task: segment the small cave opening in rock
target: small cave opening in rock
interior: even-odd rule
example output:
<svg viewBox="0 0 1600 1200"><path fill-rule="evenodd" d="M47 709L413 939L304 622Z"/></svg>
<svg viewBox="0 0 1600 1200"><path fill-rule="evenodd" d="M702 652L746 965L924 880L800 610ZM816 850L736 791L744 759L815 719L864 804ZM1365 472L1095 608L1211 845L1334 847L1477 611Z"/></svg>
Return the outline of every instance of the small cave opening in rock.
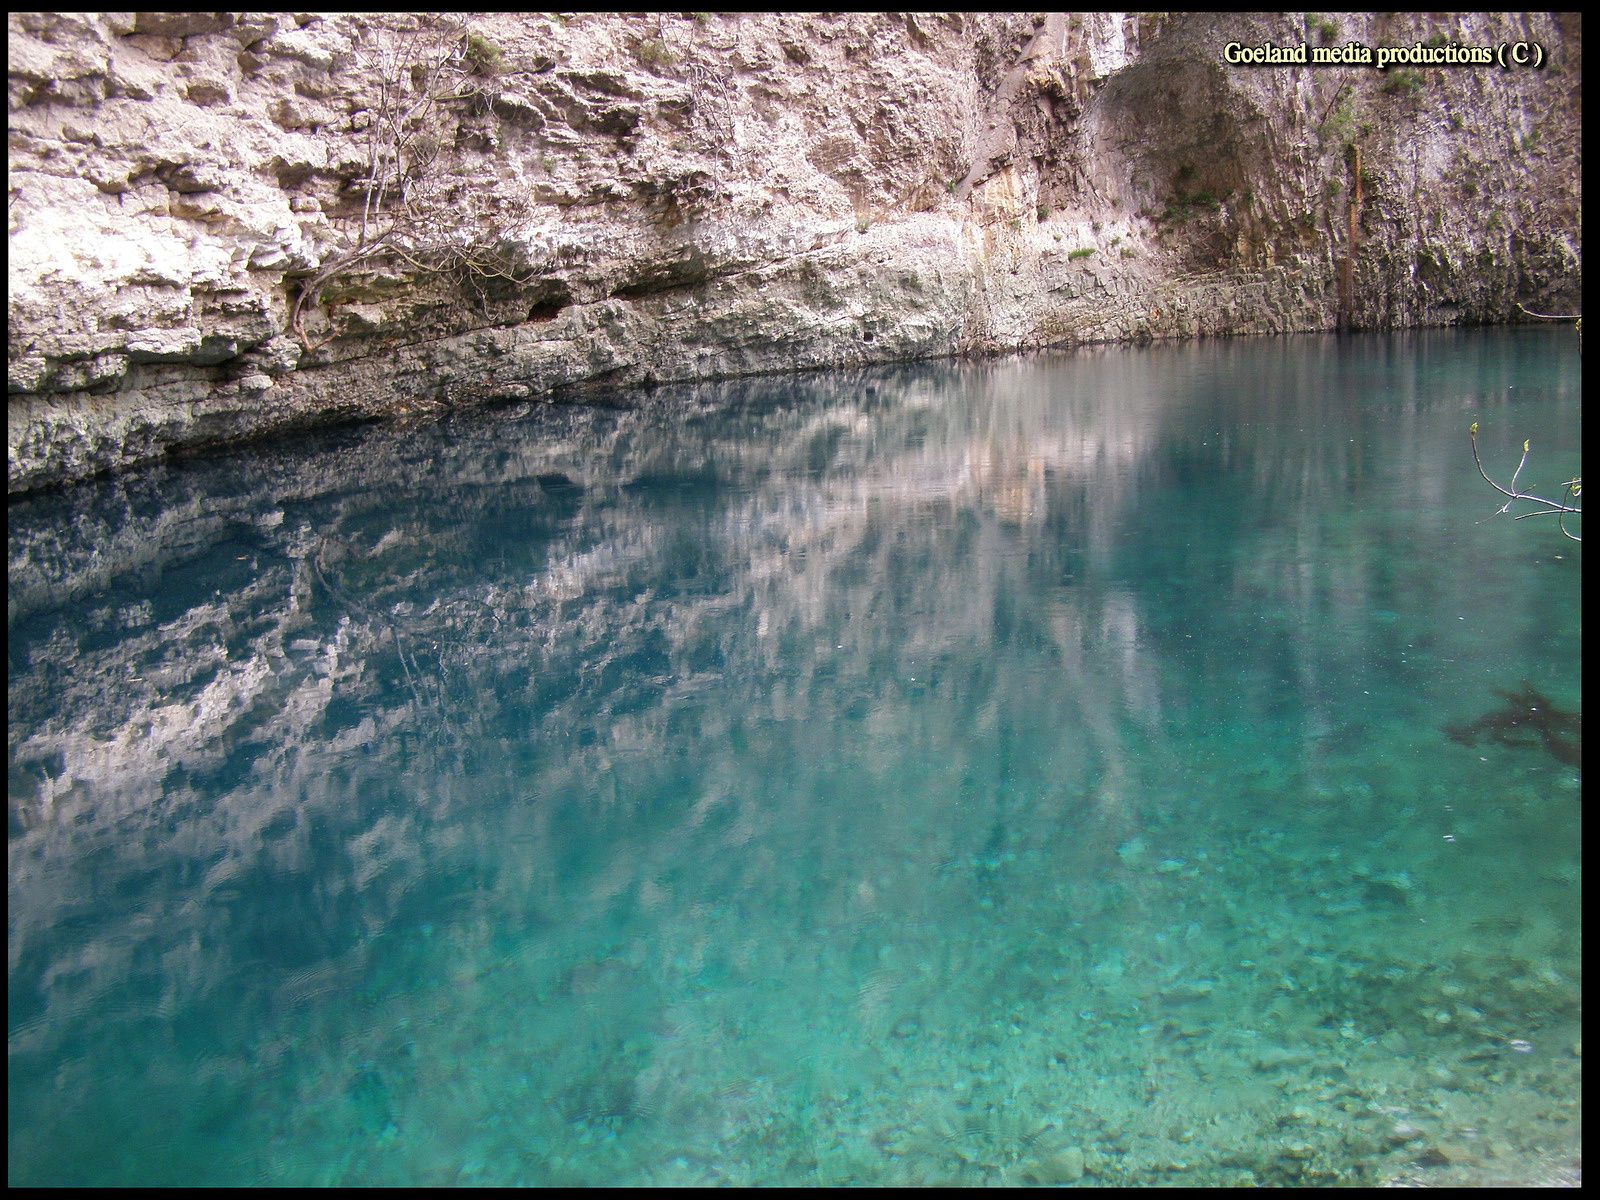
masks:
<svg viewBox="0 0 1600 1200"><path fill-rule="evenodd" d="M555 319L564 309L570 305L570 299L562 297L539 300L531 305L528 311L526 319L528 323L546 323Z"/></svg>

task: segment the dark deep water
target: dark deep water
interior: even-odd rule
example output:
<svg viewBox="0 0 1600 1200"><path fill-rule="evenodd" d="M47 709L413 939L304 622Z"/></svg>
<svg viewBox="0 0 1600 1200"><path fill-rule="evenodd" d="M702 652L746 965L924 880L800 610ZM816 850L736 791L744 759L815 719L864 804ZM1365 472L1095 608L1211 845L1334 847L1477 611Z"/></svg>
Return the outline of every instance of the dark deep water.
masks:
<svg viewBox="0 0 1600 1200"><path fill-rule="evenodd" d="M1488 735L1509 701L1580 708L1580 550L1546 518L1511 524L1471 465L1466 428L1477 419L1490 469L1504 479L1531 437L1526 484L1549 489L1579 471L1580 369L1577 341L1565 329L1224 341L666 389L628 409L516 408L408 428L374 427L166 466L9 506L8 1182L12 1184L611 1184L1523 1182L1572 1178L1581 1143L1581 780L1537 732Z"/></svg>

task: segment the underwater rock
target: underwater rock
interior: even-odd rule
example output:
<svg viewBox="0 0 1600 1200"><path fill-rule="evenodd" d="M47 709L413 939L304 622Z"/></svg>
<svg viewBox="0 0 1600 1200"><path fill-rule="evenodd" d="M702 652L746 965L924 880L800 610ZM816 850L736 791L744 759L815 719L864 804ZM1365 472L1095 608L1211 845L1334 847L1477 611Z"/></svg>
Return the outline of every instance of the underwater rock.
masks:
<svg viewBox="0 0 1600 1200"><path fill-rule="evenodd" d="M1309 1050L1269 1045L1260 1048L1253 1057L1253 1065L1256 1071L1266 1072L1304 1066L1313 1061L1314 1056Z"/></svg>
<svg viewBox="0 0 1600 1200"><path fill-rule="evenodd" d="M567 989L574 996L589 996L617 991L632 987L638 982L640 973L637 968L618 958L609 957L604 959L583 962L574 967L567 979Z"/></svg>
<svg viewBox="0 0 1600 1200"><path fill-rule="evenodd" d="M1405 1145L1420 1140L1425 1136L1425 1132L1419 1127L1408 1121L1400 1120L1395 1122L1386 1135L1388 1142L1392 1145Z"/></svg>
<svg viewBox="0 0 1600 1200"><path fill-rule="evenodd" d="M1427 1146L1418 1155L1415 1161L1421 1166L1458 1166L1470 1164L1476 1159L1471 1148L1460 1143L1446 1142Z"/></svg>
<svg viewBox="0 0 1600 1200"><path fill-rule="evenodd" d="M1078 1182L1085 1174L1085 1155L1081 1148L1074 1146L1061 1149L1034 1162L1024 1172L1024 1177L1045 1187Z"/></svg>

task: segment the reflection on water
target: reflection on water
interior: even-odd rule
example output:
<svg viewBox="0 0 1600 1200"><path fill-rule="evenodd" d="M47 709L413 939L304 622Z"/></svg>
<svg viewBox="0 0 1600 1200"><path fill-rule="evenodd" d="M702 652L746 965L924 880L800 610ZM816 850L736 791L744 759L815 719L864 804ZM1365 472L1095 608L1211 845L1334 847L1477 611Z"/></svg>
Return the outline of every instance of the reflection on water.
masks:
<svg viewBox="0 0 1600 1200"><path fill-rule="evenodd" d="M291 449L189 462L12 505L9 538L8 1180L13 1183L927 1183L1481 1181L1560 1178L1578 1147L1578 778L1536 739L1452 741L1520 682L1577 709L1581 550L1547 530L1497 520L1465 449L1474 418L1490 461L1534 437L1541 478L1576 471L1577 350L1558 332L1228 342L697 386L616 410L519 408L426 426L334 432Z"/></svg>

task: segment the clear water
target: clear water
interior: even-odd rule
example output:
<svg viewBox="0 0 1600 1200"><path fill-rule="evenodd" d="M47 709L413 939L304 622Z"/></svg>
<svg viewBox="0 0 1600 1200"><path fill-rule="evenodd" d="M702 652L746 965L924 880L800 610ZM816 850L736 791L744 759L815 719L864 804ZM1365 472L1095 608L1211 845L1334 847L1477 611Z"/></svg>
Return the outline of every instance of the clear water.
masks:
<svg viewBox="0 0 1600 1200"><path fill-rule="evenodd" d="M1580 365L1570 330L1215 342L677 388L623 409L512 408L173 465L12 504L9 524L8 1181L13 1184L611 1184L1529 1182L1575 1179L1581 1136L1580 775L1529 725L1450 738L1531 688L1561 711L1580 707L1580 550L1545 519L1512 524L1473 470L1465 430L1479 420L1487 462L1504 477L1532 438L1527 482L1549 488L1578 470Z"/></svg>

